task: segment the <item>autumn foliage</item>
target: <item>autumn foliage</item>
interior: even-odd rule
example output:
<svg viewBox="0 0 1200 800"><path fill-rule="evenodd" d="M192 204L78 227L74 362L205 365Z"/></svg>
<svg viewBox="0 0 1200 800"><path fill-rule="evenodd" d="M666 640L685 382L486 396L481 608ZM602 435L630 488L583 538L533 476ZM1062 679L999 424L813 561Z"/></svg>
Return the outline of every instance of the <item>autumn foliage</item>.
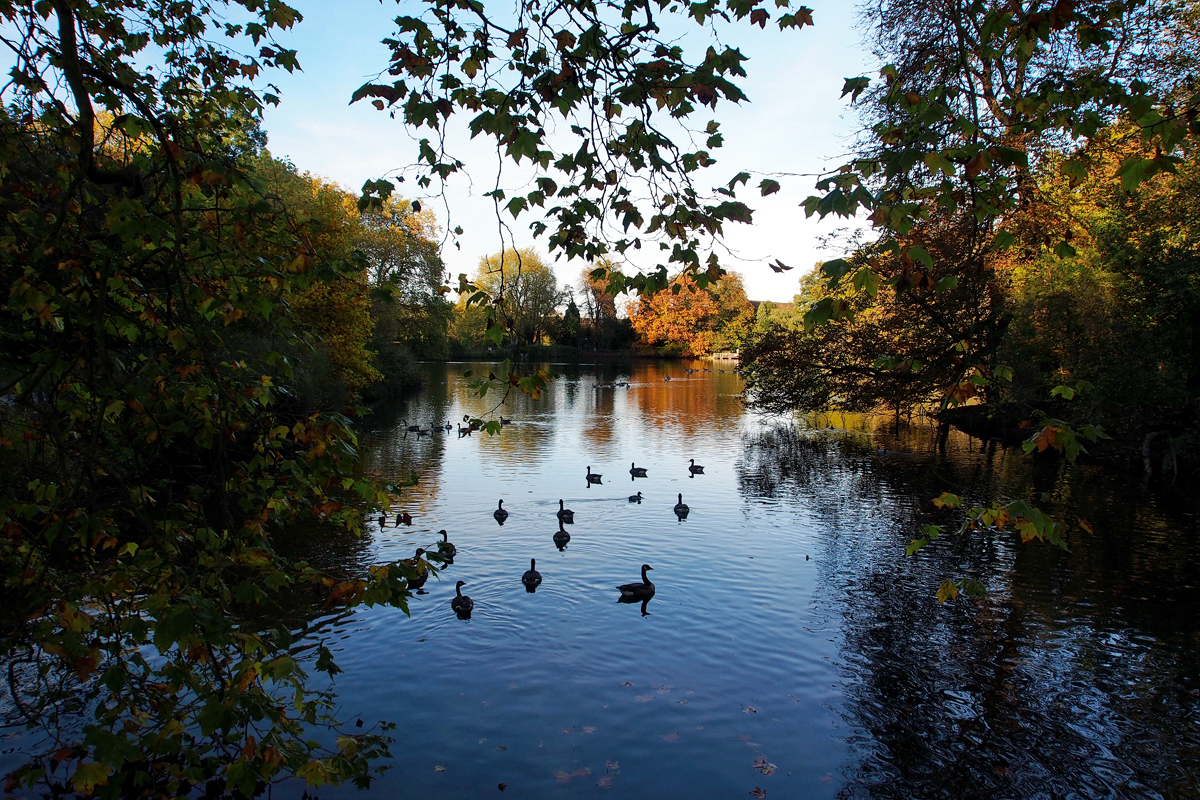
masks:
<svg viewBox="0 0 1200 800"><path fill-rule="evenodd" d="M730 273L717 282L702 286L690 274L682 273L673 279L667 289L649 297L640 297L626 306L634 329L643 344L661 347L665 352L686 356L707 355L717 350L738 348L753 327L754 309L746 297L740 276Z"/></svg>

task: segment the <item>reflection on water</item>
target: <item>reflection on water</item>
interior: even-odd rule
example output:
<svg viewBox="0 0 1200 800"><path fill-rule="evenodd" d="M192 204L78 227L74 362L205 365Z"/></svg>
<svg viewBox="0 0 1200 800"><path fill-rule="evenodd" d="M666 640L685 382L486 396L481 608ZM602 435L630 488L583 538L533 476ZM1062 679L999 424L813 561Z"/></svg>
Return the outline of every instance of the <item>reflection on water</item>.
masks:
<svg viewBox="0 0 1200 800"><path fill-rule="evenodd" d="M312 530L295 531L290 544L326 570L350 572L374 561L409 558L417 547L444 556L439 544L452 542L456 553L431 573L410 614L378 608L316 618L299 603L287 623L337 652L344 717L397 722L396 763L371 796L478 797L498 788L520 797L743 797L759 786L773 798L1195 797L1200 760L1200 556L1194 492L1081 467L1065 469L953 433L942 442L935 427L839 415L809 419L798 429L743 412L738 377L730 372L688 372L674 363L565 365L542 399L477 397L462 372L481 365L428 365L426 389L375 415L363 431L364 469L397 484L420 475L362 540L327 539ZM1070 552L1020 542L1008 533L945 537L912 559L902 554L921 524L950 522L928 500L950 489L973 503L1026 496L1071 523ZM512 420L499 435L408 432L407 424L501 415ZM990 587L983 601L937 604L935 587L948 576L974 576ZM632 595L614 603L614 588L635 579L642 564L653 564L654 600ZM532 594L519 581L532 558L542 579ZM633 495L623 479L634 466L647 469ZM355 796L354 790L320 789L320 797ZM463 592L473 601L464 615L456 601ZM559 509L574 511L569 535ZM1094 536L1073 523L1089 519Z"/></svg>

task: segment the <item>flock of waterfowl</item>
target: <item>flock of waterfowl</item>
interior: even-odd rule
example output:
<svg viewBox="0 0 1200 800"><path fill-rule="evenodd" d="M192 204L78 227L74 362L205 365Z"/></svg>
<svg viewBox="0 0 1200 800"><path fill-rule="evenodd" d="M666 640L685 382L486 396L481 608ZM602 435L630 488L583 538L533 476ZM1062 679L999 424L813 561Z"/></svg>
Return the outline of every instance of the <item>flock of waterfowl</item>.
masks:
<svg viewBox="0 0 1200 800"><path fill-rule="evenodd" d="M409 588L421 594L430 574L429 559L451 565L458 552L454 544L449 541L447 530L438 530L441 539L432 549L418 548L413 558L403 560L416 571L416 576L408 580ZM646 614L646 603L655 595L655 587L646 574L653 567L644 563L641 568L641 581L617 586L620 602L642 602L642 613ZM572 538L563 525L575 523L575 512L565 507L564 499L560 499L557 512L558 530L553 536L554 543L561 552ZM467 583L460 579L455 586L455 597L450 600L451 608L460 619L469 619L474 608L474 599L462 594L462 587ZM531 558L530 567L520 578L527 592L533 593L543 580L536 568L536 559ZM691 509L683 502L682 493L678 493L673 511L680 520L686 519ZM492 516L502 526L511 514L503 507L504 499L500 499ZM646 468L636 466L636 462L632 462L629 471L632 478L648 478ZM588 486L601 483L602 475L592 472L589 464L586 475ZM696 464L694 459L689 459L689 477L704 473L704 467ZM397 513L396 524L411 524L411 517L404 513ZM643 498L642 491L628 497L630 503L640 503ZM385 512L379 519L380 527L386 526L388 517Z"/></svg>

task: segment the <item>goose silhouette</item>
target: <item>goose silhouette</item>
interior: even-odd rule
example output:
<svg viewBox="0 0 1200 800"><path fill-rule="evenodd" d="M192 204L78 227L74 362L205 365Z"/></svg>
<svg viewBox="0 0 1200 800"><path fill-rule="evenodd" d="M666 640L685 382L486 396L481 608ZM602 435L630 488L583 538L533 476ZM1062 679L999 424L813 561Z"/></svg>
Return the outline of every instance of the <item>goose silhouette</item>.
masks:
<svg viewBox="0 0 1200 800"><path fill-rule="evenodd" d="M437 543L437 547L440 554L451 559L457 554L456 546L448 541L448 535L446 530L442 529L437 532L442 536L442 541Z"/></svg>
<svg viewBox="0 0 1200 800"><path fill-rule="evenodd" d="M590 464L587 468L587 479L588 483L592 483L601 484L601 474L593 473L591 471Z"/></svg>
<svg viewBox="0 0 1200 800"><path fill-rule="evenodd" d="M571 537L569 533L563 528L563 522L560 518L559 523L559 529L553 536L553 540L556 546L560 551L564 550Z"/></svg>
<svg viewBox="0 0 1200 800"><path fill-rule="evenodd" d="M628 497L628 501L631 503L640 503L643 497L642 492L638 491L637 494Z"/></svg>
<svg viewBox="0 0 1200 800"><path fill-rule="evenodd" d="M637 468L635 462L631 462L631 468L629 471L632 477L647 477L647 468Z"/></svg>
<svg viewBox="0 0 1200 800"><path fill-rule="evenodd" d="M471 597L461 594L461 587L465 585L465 581L459 580L456 584L456 596L451 599L451 607L459 618L467 619L470 618L474 603Z"/></svg>
<svg viewBox="0 0 1200 800"><path fill-rule="evenodd" d="M496 511L494 511L493 516L500 525L503 525L510 513L502 507L503 501L502 499L498 501L498 507Z"/></svg>
<svg viewBox="0 0 1200 800"><path fill-rule="evenodd" d="M525 572L522 576L521 581L528 592L533 593L542 581L542 576L536 569L536 559L531 558L531 564L530 569Z"/></svg>
<svg viewBox="0 0 1200 800"><path fill-rule="evenodd" d="M690 459L689 473L694 474L703 474L704 470L704 467L700 465L696 465L694 459Z"/></svg>
<svg viewBox="0 0 1200 800"><path fill-rule="evenodd" d="M573 517L574 513L573 510L565 509L564 505L564 501L560 498L560 507L557 513L558 520L572 525L574 521Z"/></svg>
<svg viewBox="0 0 1200 800"><path fill-rule="evenodd" d="M678 495L678 501L673 509L675 514L681 519L685 519L690 511L689 505L683 504L681 492Z"/></svg>
<svg viewBox="0 0 1200 800"><path fill-rule="evenodd" d="M639 583L632 583L623 585L616 587L619 591L623 599L627 598L637 600L648 599L654 596L655 592L655 585L647 578L647 571L654 569L647 564L643 564L641 568L642 581Z"/></svg>

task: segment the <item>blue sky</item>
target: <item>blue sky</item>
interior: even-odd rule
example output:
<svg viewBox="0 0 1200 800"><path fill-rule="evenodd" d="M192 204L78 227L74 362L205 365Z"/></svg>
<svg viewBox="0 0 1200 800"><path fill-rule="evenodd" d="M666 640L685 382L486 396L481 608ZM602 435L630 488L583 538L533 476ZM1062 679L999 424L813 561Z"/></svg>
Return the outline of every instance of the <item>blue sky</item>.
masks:
<svg viewBox="0 0 1200 800"><path fill-rule="evenodd" d="M852 2L810 2L817 27L783 33L742 24L722 31L722 41L738 46L750 60L745 64L749 77L742 85L751 101L737 106L722 103L715 114L725 135L725 147L714 152L719 164L709 169L713 185L743 169L763 178L781 173L805 174L833 168L844 161L857 123L853 110L839 97L844 77L875 73L855 24L857 13ZM397 6L390 0L292 0L305 19L279 41L298 50L303 73L271 76L282 91L282 105L266 112L265 125L273 154L291 159L296 166L357 191L365 180L393 172L415 161L415 140L401 123L363 103L348 105L351 92L386 66L388 51L379 41L390 33ZM839 249L822 249L820 241L846 222L806 220L799 203L814 190L812 177L782 177L783 190L768 198L746 197L755 209L755 225L728 227L726 241L732 253L722 255L725 265L743 274L751 299L790 301L799 279L817 261L837 256ZM444 254L450 273L473 272L480 257L499 249L500 241L491 201L481 196L495 179L495 152L460 133L468 118L463 115L452 141L468 164L469 176L451 179L448 210L437 199L431 204L443 225L462 225L461 251L449 245ZM575 282L583 264L560 261L553 265L561 282ZM512 228L520 245L533 245L545 254L546 247L534 241L523 216ZM796 269L777 276L764 262L778 258ZM698 46L706 46L711 35L693 25L689 34ZM652 267L650 258L631 267Z"/></svg>

